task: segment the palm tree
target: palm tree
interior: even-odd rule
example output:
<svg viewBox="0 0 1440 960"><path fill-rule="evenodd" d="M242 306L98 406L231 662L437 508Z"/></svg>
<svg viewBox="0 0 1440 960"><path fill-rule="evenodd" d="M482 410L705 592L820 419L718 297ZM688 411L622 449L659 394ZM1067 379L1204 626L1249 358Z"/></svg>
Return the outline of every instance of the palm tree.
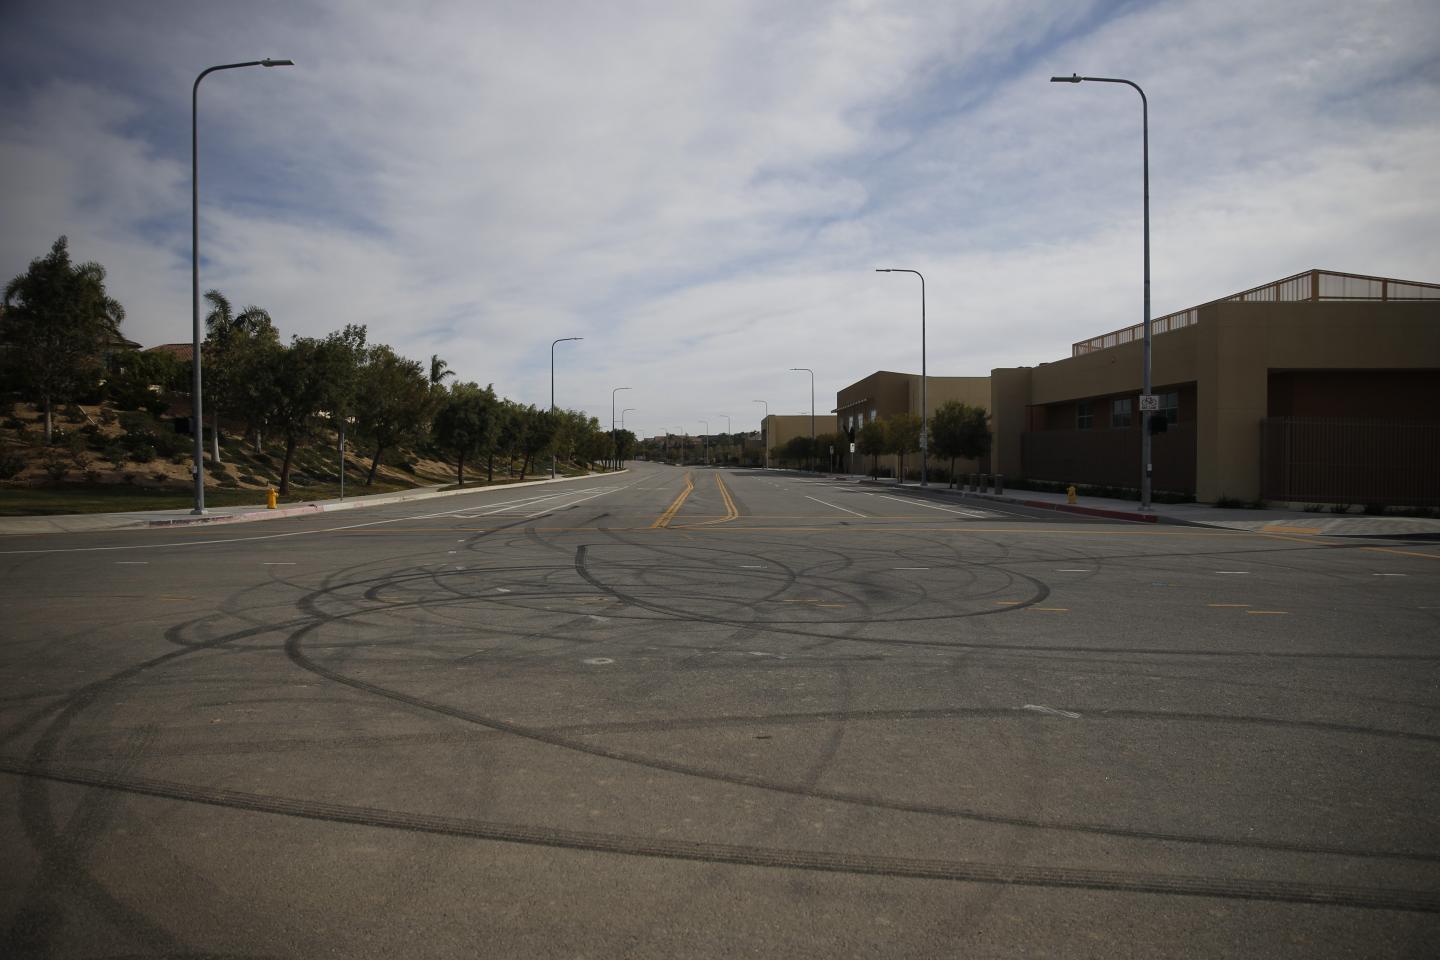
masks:
<svg viewBox="0 0 1440 960"><path fill-rule="evenodd" d="M216 397L223 396L229 387L234 386L227 381L229 355L238 341L249 340L274 333L273 321L267 311L254 305L248 306L237 315L226 297L217 290L212 289L204 295L211 307L205 319L207 334L215 362L211 366L212 393ZM218 412L219 404L212 399L212 460L220 463Z"/></svg>
<svg viewBox="0 0 1440 960"><path fill-rule="evenodd" d="M430 361L430 366L429 381L432 386L437 386L441 384L446 377L452 377L456 376L455 372L448 369L448 364L443 360L438 357L438 354L432 354Z"/></svg>

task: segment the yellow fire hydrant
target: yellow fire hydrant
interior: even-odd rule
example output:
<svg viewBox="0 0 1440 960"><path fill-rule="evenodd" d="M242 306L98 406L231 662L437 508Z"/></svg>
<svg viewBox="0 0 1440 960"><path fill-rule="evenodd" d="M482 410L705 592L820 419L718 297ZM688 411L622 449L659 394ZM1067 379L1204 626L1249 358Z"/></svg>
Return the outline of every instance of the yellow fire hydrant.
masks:
<svg viewBox="0 0 1440 960"><path fill-rule="evenodd" d="M267 509L277 509L278 493L276 489L272 487L267 492Z"/></svg>
<svg viewBox="0 0 1440 960"><path fill-rule="evenodd" d="M1067 503L1072 505L1077 503L1077 490L1076 485L1072 484L1067 487Z"/></svg>

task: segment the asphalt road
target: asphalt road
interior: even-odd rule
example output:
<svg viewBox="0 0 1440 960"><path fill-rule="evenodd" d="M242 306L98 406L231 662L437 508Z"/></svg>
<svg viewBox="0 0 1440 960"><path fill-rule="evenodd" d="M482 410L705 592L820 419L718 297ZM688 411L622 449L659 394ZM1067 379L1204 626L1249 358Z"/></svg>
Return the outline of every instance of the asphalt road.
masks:
<svg viewBox="0 0 1440 960"><path fill-rule="evenodd" d="M0 955L67 957L1432 957L1440 935L1440 693L1440 547L1412 542L1262 535L1207 528L1084 521L1005 505L779 474L640 465L622 476L258 524L4 539L0 554Z"/></svg>

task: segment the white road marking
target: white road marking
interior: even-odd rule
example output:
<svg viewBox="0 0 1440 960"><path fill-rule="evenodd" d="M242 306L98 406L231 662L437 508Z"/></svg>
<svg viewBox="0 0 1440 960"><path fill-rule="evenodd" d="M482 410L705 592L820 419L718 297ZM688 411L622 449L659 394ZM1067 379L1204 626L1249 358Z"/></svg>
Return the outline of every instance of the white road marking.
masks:
<svg viewBox="0 0 1440 960"><path fill-rule="evenodd" d="M149 561L116 561L115 565L147 565Z"/></svg>
<svg viewBox="0 0 1440 960"><path fill-rule="evenodd" d="M1372 576L1389 577L1404 577L1408 574L1399 573L1373 573Z"/></svg>
<svg viewBox="0 0 1440 960"><path fill-rule="evenodd" d="M496 588L496 592L503 593L508 593L513 592L509 589L505 588Z"/></svg>
<svg viewBox="0 0 1440 960"><path fill-rule="evenodd" d="M932 569L929 567L895 567L894 570L910 571L919 570L927 570Z"/></svg>
<svg viewBox="0 0 1440 960"><path fill-rule="evenodd" d="M1086 573L1093 571L1089 568L1060 568L1055 572L1065 572Z"/></svg>
<svg viewBox="0 0 1440 960"><path fill-rule="evenodd" d="M990 516L985 513L944 507L927 503L913 498L902 498L876 494L882 498L927 508L966 516L979 519L986 519Z"/></svg>
<svg viewBox="0 0 1440 960"><path fill-rule="evenodd" d="M529 496L497 505L496 509L476 514L465 514L474 507L428 514L413 515L331 527L266 535L150 544L133 544L97 547L82 547L24 550L0 550L0 555L45 554L96 552L231 544L324 534L410 521L450 517L471 519L503 512L507 507L519 504L533 504L569 495L570 491L543 496ZM633 483L624 486L603 490L595 497L633 487Z"/></svg>
<svg viewBox="0 0 1440 960"><path fill-rule="evenodd" d="M615 662L612 658L600 657L584 659L582 662L588 665L609 665Z"/></svg>
<svg viewBox="0 0 1440 960"><path fill-rule="evenodd" d="M862 518L868 518L864 514L821 500L817 498L806 495L806 499L810 499L813 501Z"/></svg>
<svg viewBox="0 0 1440 960"><path fill-rule="evenodd" d="M1082 718L1079 713L1064 710L1043 705L1025 704L1022 709L1041 713L1075 719Z"/></svg>
<svg viewBox="0 0 1440 960"><path fill-rule="evenodd" d="M763 569L766 567L763 565L740 565L740 569Z"/></svg>
<svg viewBox="0 0 1440 960"><path fill-rule="evenodd" d="M1220 570L1218 571L1213 571L1217 574L1228 575L1248 575L1251 571L1227 570Z"/></svg>
<svg viewBox="0 0 1440 960"><path fill-rule="evenodd" d="M295 565L295 562L263 562L263 565Z"/></svg>

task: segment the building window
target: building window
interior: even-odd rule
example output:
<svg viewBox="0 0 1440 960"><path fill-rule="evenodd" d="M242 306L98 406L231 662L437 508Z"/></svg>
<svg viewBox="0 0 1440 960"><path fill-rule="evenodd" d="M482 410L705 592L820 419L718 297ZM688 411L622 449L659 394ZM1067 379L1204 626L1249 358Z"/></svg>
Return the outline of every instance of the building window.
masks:
<svg viewBox="0 0 1440 960"><path fill-rule="evenodd" d="M873 408L870 411L870 422L875 422L877 419L877 409Z"/></svg>
<svg viewBox="0 0 1440 960"><path fill-rule="evenodd" d="M1167 423L1172 424L1176 423L1178 419L1178 392L1168 392L1160 395L1160 412L1165 416Z"/></svg>
<svg viewBox="0 0 1440 960"><path fill-rule="evenodd" d="M1094 417L1091 403L1087 401L1077 403L1077 429L1084 430L1088 430L1093 428Z"/></svg>
<svg viewBox="0 0 1440 960"><path fill-rule="evenodd" d="M1111 420L1111 428L1127 428L1131 426L1133 421L1133 416L1132 412L1133 400L1128 398L1112 399Z"/></svg>

